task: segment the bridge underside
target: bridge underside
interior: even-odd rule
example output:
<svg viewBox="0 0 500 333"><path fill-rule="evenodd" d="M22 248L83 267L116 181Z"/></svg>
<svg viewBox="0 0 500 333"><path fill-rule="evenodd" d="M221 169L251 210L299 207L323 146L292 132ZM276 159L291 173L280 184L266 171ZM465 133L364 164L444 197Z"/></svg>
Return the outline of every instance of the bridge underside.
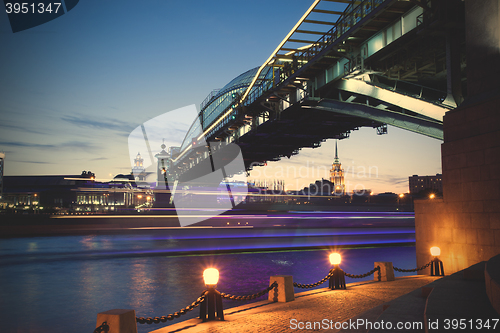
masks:
<svg viewBox="0 0 500 333"><path fill-rule="evenodd" d="M250 170L256 166L261 166L270 161L277 161L284 157L288 158L299 153L300 148L317 148L328 139L340 139L349 138L350 132L363 127L377 128L379 134L383 134L387 124L438 139L443 139L442 122L386 109L382 109L365 104L328 99L309 98L294 104L278 114L271 114L271 118L239 137L234 141L241 149L245 170ZM205 159L183 172L180 181L189 181L204 176L207 170L213 171L219 167L210 163L218 163L220 168L231 162L238 153L222 146L212 152L213 160ZM197 148L201 153L205 146ZM236 172L242 171L243 167Z"/></svg>
<svg viewBox="0 0 500 333"><path fill-rule="evenodd" d="M298 103L282 111L277 119L270 119L253 130L240 137L236 142L241 149L246 169L263 164L267 161L276 161L283 157L289 157L297 154L301 148L315 148L320 147L321 143L328 139L340 139L347 138L350 132L361 127L380 127L384 123L374 120L342 113L336 113L324 108L315 108L307 103Z"/></svg>
<svg viewBox="0 0 500 333"><path fill-rule="evenodd" d="M377 128L387 124L417 133L439 139L443 138L442 122L421 119L414 116L376 108L366 105L327 99L319 101L310 99L296 104L281 112L278 119L271 119L239 138L236 142L241 149L247 170L252 164L259 165L269 161L276 161L283 157L289 157L298 153L301 148L318 148L322 142L328 139L341 139L349 137L349 133L361 127L368 127Z"/></svg>
<svg viewBox="0 0 500 333"><path fill-rule="evenodd" d="M255 97L250 93L247 103L229 107L221 111L219 120L206 129L205 138L208 142L236 143L241 149L246 169L297 154L304 147L318 148L324 140L335 138L340 139L348 137L350 132L363 126L383 129L386 124L441 140L443 139L442 116L461 102L466 81L465 69L463 4L458 0L432 2L432 7L426 7L428 2L387 0L380 6L351 27L348 33L330 43L327 34L305 51L275 57L283 63L269 64L273 66L272 85L255 91ZM202 152L187 152L175 163L175 175L193 179L190 169L198 169L198 163L203 163ZM419 12L411 8L415 5L423 7ZM445 11L456 15L443 16Z"/></svg>

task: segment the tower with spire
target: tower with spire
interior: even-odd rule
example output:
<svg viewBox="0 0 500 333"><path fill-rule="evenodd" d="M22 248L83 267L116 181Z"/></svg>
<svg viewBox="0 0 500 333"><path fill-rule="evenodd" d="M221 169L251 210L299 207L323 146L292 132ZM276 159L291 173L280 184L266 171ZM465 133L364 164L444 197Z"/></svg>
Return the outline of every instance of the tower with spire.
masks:
<svg viewBox="0 0 500 333"><path fill-rule="evenodd" d="M133 174L136 181L145 181L146 179L146 174L143 162L144 162L144 160L141 156L139 151L134 161L134 165L132 169L132 174Z"/></svg>
<svg viewBox="0 0 500 333"><path fill-rule="evenodd" d="M330 171L330 182L334 184L334 188L332 192L332 194L337 195L345 195L345 188L344 171L341 167L341 164L338 157L338 153L337 140L335 143L335 156L334 161L332 165L332 169Z"/></svg>

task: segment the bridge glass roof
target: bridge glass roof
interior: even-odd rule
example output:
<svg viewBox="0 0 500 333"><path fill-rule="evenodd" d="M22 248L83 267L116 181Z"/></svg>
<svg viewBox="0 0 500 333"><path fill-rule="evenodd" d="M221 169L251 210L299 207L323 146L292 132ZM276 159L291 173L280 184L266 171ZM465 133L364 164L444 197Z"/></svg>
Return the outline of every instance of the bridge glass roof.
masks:
<svg viewBox="0 0 500 333"><path fill-rule="evenodd" d="M233 100L232 94L235 93L242 95L248 87L259 69L259 67L256 67L241 74L228 83L214 95L202 109L198 118L194 121L185 137L181 147L181 152L192 143L192 139L198 137L203 132L202 129L206 129L211 124L224 112L229 108L234 101ZM252 87L252 91L258 89L262 83L268 80L272 80L272 71L270 66L260 73L259 77L260 81Z"/></svg>

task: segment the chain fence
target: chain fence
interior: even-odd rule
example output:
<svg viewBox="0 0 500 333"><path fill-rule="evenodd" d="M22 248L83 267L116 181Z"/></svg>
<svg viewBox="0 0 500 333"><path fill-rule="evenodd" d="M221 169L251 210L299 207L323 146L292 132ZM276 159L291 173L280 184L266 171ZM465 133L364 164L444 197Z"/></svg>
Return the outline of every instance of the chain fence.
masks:
<svg viewBox="0 0 500 333"><path fill-rule="evenodd" d="M296 287L305 289L309 289L317 286L320 285L325 282L330 278L333 276L334 272L333 268L327 276L326 276L321 280L315 283L311 284L302 284L294 282L293 284L295 288ZM357 275L351 274L344 272L343 274L348 277L353 278L363 278L371 275L375 272L378 271L378 279L380 282L381 278L380 267L378 266L372 270L364 274Z"/></svg>
<svg viewBox="0 0 500 333"><path fill-rule="evenodd" d="M136 317L136 323L143 324L162 323L179 317L191 311L202 303L207 296L208 290L205 290L198 299L188 306L174 313L159 317ZM241 301L252 300L262 296L278 286L277 282L275 280L269 287L257 293L250 295L240 296L223 293L219 293L221 297L227 299ZM309 284L301 284L294 281L293 286L298 288L309 289L320 285L325 282L333 276L335 270L331 269L328 275L327 275L321 280L315 283ZM355 275L343 272L344 275L351 278L363 278L371 275L378 271L378 281L381 281L381 269L379 265L372 270L364 274ZM433 261L431 261L423 266L413 269L403 269L393 266L394 270L400 272L414 272L425 269L431 265ZM109 332L109 325L104 321L103 324L95 329L93 333Z"/></svg>
<svg viewBox="0 0 500 333"><path fill-rule="evenodd" d="M167 316L155 317L154 318L150 317L145 318L143 317L136 317L137 324L138 323L143 324L147 323L148 324L156 323L157 324L161 322L163 323L167 321L168 320L172 320L176 318L178 318L182 315L183 315L197 307L205 298L208 291L204 291L200 297L190 305L172 314L168 314Z"/></svg>
<svg viewBox="0 0 500 333"><path fill-rule="evenodd" d="M357 275L351 274L344 272L344 275L351 278L363 278L371 275L376 271L378 271L378 281L382 280L381 279L381 270L379 265L372 270L364 274Z"/></svg>
<svg viewBox="0 0 500 333"><path fill-rule="evenodd" d="M276 288L278 285L276 281L274 281L269 287L258 293L252 294L253 295L239 296L224 293L220 293L221 297L227 299L241 301L248 300L252 300L257 298L267 293L274 288Z"/></svg>
<svg viewBox="0 0 500 333"><path fill-rule="evenodd" d="M136 322L140 324L150 324L154 323L156 324L161 323L178 318L183 315L195 308L203 302L207 295L208 291L204 291L200 297L194 302L190 305L174 313L159 317L146 317L148 318L140 317L136 317ZM277 282L275 281L267 288L260 292L251 295L239 296L229 294L221 293L220 294L222 298L241 301L248 300L252 300L257 298L267 293L274 288L278 286ZM95 333L99 333L102 331L97 331Z"/></svg>
<svg viewBox="0 0 500 333"><path fill-rule="evenodd" d="M413 269L403 269L393 266L394 270L398 271L399 272L414 272L425 269L431 265L433 261L430 261L430 262L423 266Z"/></svg>
<svg viewBox="0 0 500 333"><path fill-rule="evenodd" d="M315 283L311 284L302 284L294 282L293 284L295 288L296 287L305 289L309 289L317 286L320 285L325 282L334 275L333 270L331 270L327 276L326 276L321 280Z"/></svg>

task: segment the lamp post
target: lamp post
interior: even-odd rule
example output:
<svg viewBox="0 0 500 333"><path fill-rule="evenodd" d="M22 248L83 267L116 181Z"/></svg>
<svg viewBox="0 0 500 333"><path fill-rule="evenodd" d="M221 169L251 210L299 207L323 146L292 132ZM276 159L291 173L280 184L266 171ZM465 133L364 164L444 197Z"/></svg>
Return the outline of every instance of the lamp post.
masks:
<svg viewBox="0 0 500 333"><path fill-rule="evenodd" d="M435 257L432 261L431 268L431 276L444 276L444 273L443 262L438 258L440 254L441 253L440 248L435 246L430 248L431 255Z"/></svg>
<svg viewBox="0 0 500 333"><path fill-rule="evenodd" d="M223 308L222 303L222 298L220 292L215 289L218 282L219 276L219 271L214 268L207 268L203 273L204 281L208 291L204 299L200 305L200 317L204 322L207 321L218 319L222 321L224 320Z"/></svg>
<svg viewBox="0 0 500 333"><path fill-rule="evenodd" d="M329 280L329 288L333 290L334 289L346 289L345 279L345 275L343 270L339 267L340 261L341 263L341 258L340 254L336 253L331 253L329 257L330 261L334 268L330 270L330 273L333 273Z"/></svg>

